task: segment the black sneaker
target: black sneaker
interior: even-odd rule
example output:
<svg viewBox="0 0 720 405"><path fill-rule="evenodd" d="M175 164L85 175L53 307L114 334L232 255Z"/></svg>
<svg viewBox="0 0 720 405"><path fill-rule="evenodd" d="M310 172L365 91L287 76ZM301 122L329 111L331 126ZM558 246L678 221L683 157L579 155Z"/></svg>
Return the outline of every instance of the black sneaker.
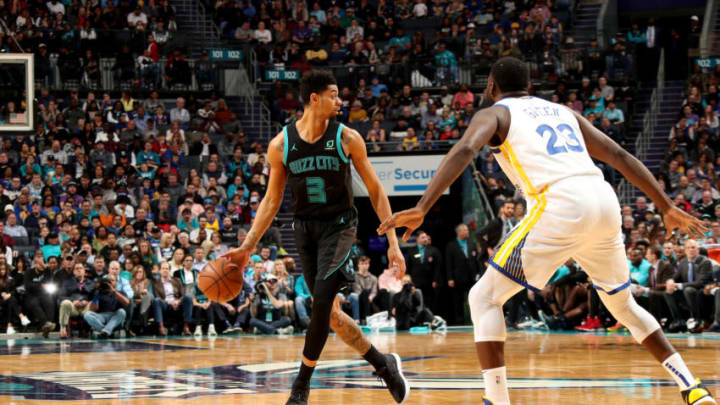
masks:
<svg viewBox="0 0 720 405"><path fill-rule="evenodd" d="M382 378L395 401L398 403L403 403L408 399L410 392L410 386L407 380L402 373L402 362L399 356L395 353L385 354L386 360L386 366L373 373L380 378Z"/></svg>
<svg viewBox="0 0 720 405"><path fill-rule="evenodd" d="M307 405L308 403L309 391L309 387L293 387L291 391L290 397L286 403L286 405Z"/></svg>

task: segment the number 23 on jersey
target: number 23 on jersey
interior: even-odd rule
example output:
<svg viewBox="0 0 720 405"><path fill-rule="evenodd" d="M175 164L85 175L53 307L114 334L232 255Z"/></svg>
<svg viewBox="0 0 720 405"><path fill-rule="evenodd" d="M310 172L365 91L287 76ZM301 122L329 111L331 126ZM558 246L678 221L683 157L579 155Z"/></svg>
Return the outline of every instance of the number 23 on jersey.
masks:
<svg viewBox="0 0 720 405"><path fill-rule="evenodd" d="M560 153L577 152L583 152L584 150L583 146L577 137L572 127L566 124L561 124L554 128L545 124L543 124L537 127L536 131L547 143L547 147L546 147L548 154L553 155Z"/></svg>

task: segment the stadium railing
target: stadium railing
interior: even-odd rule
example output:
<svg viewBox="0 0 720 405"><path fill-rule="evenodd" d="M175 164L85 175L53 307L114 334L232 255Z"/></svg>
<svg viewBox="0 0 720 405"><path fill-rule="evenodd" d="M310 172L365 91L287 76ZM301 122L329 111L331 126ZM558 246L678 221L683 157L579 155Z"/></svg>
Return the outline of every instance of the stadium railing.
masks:
<svg viewBox="0 0 720 405"><path fill-rule="evenodd" d="M665 52L662 48L660 55L656 86L651 95L650 105L643 117L643 128L636 140L635 145L635 156L640 160L644 162L646 158L651 139L653 138L658 112L663 99L663 94L665 75ZM633 185L623 178L618 185L617 193L622 205L631 204L637 190Z"/></svg>

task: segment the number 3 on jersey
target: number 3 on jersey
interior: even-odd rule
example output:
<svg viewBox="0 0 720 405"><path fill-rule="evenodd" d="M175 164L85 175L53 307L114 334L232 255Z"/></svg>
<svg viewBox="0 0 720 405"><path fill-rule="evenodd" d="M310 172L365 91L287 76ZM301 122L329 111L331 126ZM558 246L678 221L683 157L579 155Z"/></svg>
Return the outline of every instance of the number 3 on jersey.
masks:
<svg viewBox="0 0 720 405"><path fill-rule="evenodd" d="M309 203L326 204L327 200L326 201L325 184L324 179L320 177L306 177L306 186L308 201Z"/></svg>
<svg viewBox="0 0 720 405"><path fill-rule="evenodd" d="M550 125L543 124L537 127L536 131L541 137L545 138L545 134L549 133L547 141L547 151L551 156L560 153L567 153L568 151L579 152L583 152L584 148L579 140L576 136L572 127L566 124L559 124L555 130ZM558 134L560 134L561 141L557 140L559 138Z"/></svg>

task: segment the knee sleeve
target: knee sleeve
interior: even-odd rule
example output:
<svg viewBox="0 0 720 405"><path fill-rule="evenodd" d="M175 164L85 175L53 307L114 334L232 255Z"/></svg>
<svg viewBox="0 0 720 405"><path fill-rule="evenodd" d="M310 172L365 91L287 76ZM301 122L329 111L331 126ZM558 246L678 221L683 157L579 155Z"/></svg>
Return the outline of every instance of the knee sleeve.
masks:
<svg viewBox="0 0 720 405"><path fill-rule="evenodd" d="M647 311L640 306L630 294L630 290L627 288L615 294L609 295L604 292L599 292L599 296L607 308L616 319L630 331L634 338L638 343L642 343L648 336L661 327L656 319Z"/></svg>
<svg viewBox="0 0 720 405"><path fill-rule="evenodd" d="M473 324L475 342L496 341L505 341L506 337L506 329L502 306L508 299L522 289L523 287L510 280L493 269L488 268L482 278L471 288L468 298Z"/></svg>

